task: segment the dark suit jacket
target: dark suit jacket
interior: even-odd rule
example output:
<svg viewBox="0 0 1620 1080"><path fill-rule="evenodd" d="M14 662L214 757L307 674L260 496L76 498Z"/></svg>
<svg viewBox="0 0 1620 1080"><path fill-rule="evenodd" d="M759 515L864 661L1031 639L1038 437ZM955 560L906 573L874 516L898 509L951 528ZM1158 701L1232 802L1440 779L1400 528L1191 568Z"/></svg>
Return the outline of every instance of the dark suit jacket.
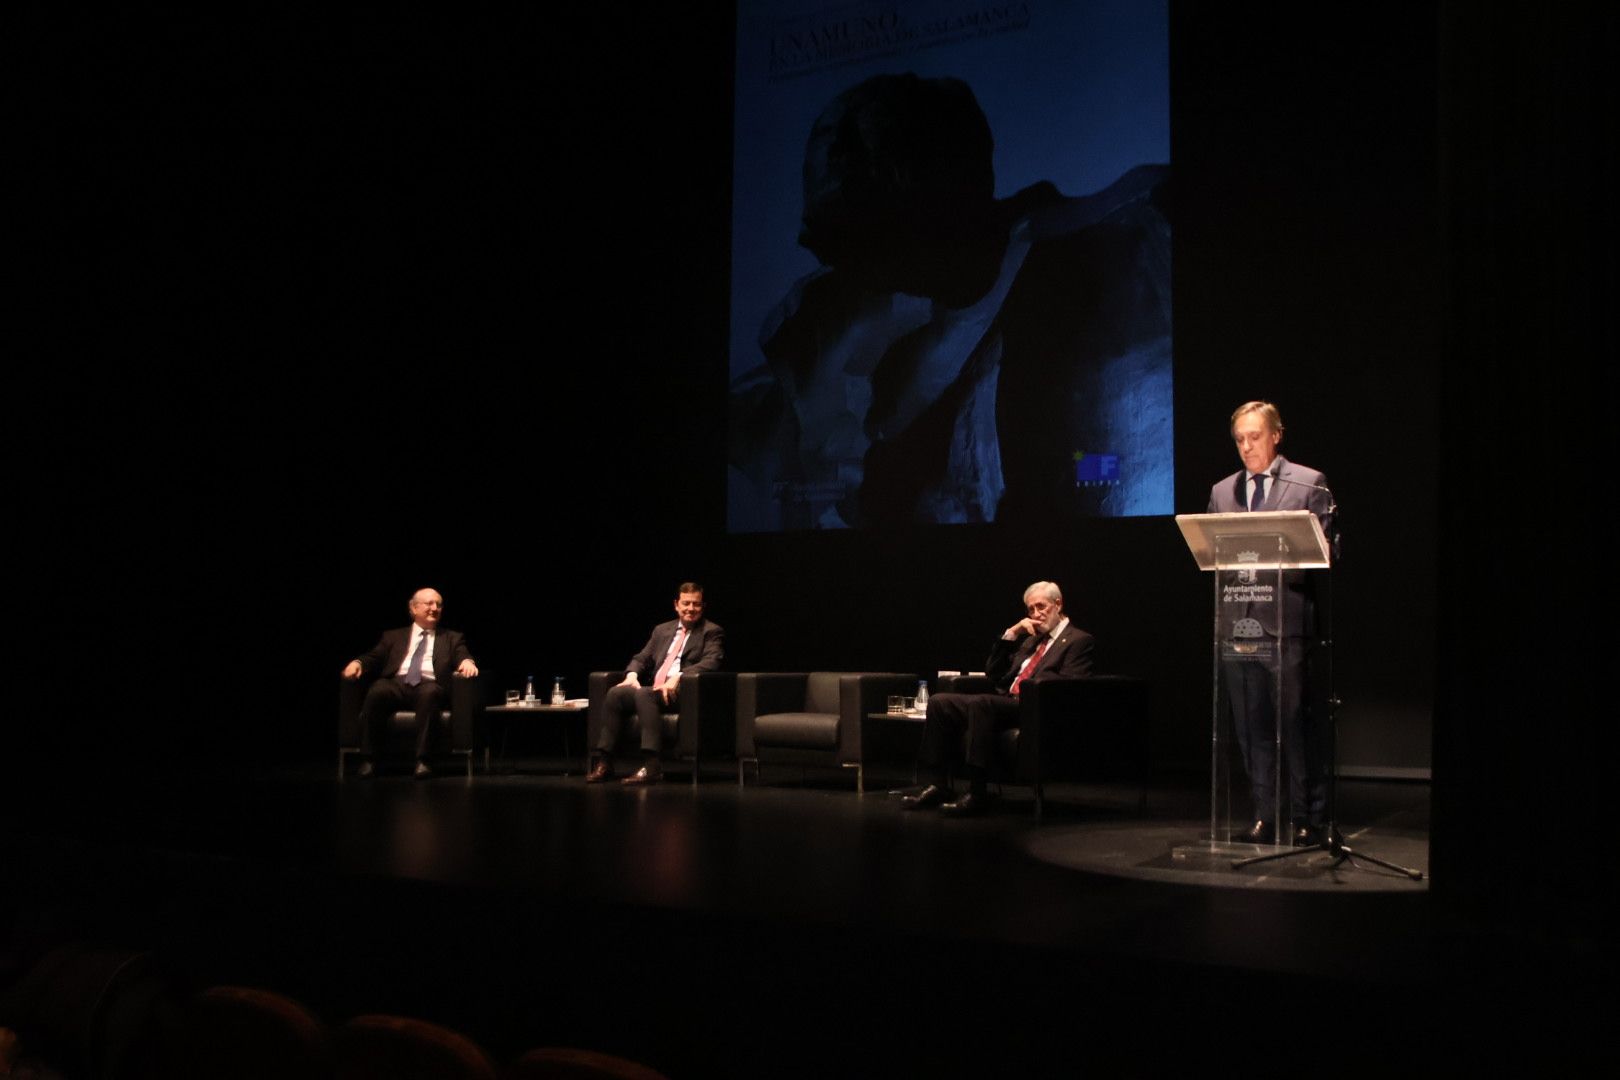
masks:
<svg viewBox="0 0 1620 1080"><path fill-rule="evenodd" d="M1267 471L1274 477L1280 477L1282 482L1268 481L1264 509L1268 511L1309 510L1317 516L1330 543L1335 561L1338 555L1338 539L1335 527L1332 496L1326 491L1327 481L1321 472L1293 463L1278 454ZM1289 636L1315 636L1315 606L1308 574L1296 571L1283 574L1284 604L1282 613ZM1243 487L1248 472L1241 469L1212 487L1207 513L1229 513L1247 511ZM1274 631L1275 619L1260 618L1269 633Z"/></svg>
<svg viewBox="0 0 1620 1080"><path fill-rule="evenodd" d="M1091 675L1094 644L1092 635L1077 628L1071 620L1042 657L1038 668L1029 674L1029 678L1044 677L1085 677ZM1029 634L1011 641L998 639L986 663L986 673L999 691L1005 693L1010 687L1021 665L1039 646L1041 635Z"/></svg>
<svg viewBox="0 0 1620 1080"><path fill-rule="evenodd" d="M1280 477L1282 482L1268 481L1264 509L1270 511L1310 509L1321 520L1324 532L1330 539L1334 536L1333 527L1332 500L1327 491L1320 489L1328 486L1324 475L1319 471L1293 463L1278 454L1267 471L1274 477ZM1248 509L1242 490L1247 472L1241 469L1212 487L1207 513L1240 512Z"/></svg>
<svg viewBox="0 0 1620 1080"><path fill-rule="evenodd" d="M724 630L718 625L703 618L690 630L681 652L681 675L720 670L724 659ZM626 665L626 672L637 674L643 686L647 686L658 671L680 624L678 619L660 624L654 629L647 643Z"/></svg>
<svg viewBox="0 0 1620 1080"><path fill-rule="evenodd" d="M357 658L362 665L362 677L382 677L394 675L406 661L413 625L384 632L379 641L372 649ZM462 661L471 657L461 633L440 627L434 630L433 667L436 681L447 684Z"/></svg>

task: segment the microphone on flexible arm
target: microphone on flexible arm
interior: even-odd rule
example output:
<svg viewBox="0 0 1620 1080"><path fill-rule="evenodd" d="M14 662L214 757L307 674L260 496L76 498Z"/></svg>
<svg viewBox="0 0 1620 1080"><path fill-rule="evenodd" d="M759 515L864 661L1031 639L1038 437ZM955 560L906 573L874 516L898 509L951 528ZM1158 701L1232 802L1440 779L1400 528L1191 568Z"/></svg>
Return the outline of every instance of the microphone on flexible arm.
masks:
<svg viewBox="0 0 1620 1080"><path fill-rule="evenodd" d="M1327 536L1333 561L1337 562L1341 555L1341 543L1338 525L1338 508L1335 497L1330 487L1322 483L1308 483L1282 477L1275 471L1268 470L1266 474L1273 483L1284 483L1323 492L1328 496L1330 505L1323 516L1327 518L1329 525Z"/></svg>

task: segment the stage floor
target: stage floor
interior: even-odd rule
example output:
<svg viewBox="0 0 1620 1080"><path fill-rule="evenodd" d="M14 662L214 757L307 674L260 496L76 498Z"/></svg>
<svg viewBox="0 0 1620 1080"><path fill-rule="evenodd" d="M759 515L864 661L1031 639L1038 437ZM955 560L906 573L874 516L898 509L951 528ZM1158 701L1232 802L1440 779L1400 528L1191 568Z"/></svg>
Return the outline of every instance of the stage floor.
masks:
<svg viewBox="0 0 1620 1080"><path fill-rule="evenodd" d="M545 903L638 907L821 925L848 923L921 935L1130 955L1141 952L1261 970L1422 979L1428 953L1412 939L1422 926L1427 886L1375 869L1330 868L1321 855L1235 872L1219 860L1177 857L1176 848L1199 843L1206 794L1189 783L1152 788L1145 814L1138 814L1135 789L1058 784L1049 788L1045 821L1035 823L1028 789L1007 788L983 818L959 821L900 809L897 791L910 777L872 773L865 796L856 796L849 772L777 768L740 790L733 771L709 771L695 788L678 772L655 787L588 786L553 759L524 759L512 769L467 780L447 767L428 782L397 775L339 781L325 764L283 767L250 777L215 772L148 785L133 776L77 791L70 785L54 789L54 805L29 805L22 835L49 836L103 850L144 850L224 859L351 880L414 882L521 893ZM1348 780L1340 785L1341 818L1350 841L1397 862L1427 869L1427 785ZM1308 928L1349 900L1361 905L1354 923L1375 931L1354 950L1324 952ZM1277 928L1258 938L1250 932L1257 920Z"/></svg>
<svg viewBox="0 0 1620 1080"><path fill-rule="evenodd" d="M849 1037L881 1041L863 1051L869 1065L950 1073L970 1060L956 1016L965 999L978 1024L1042 1024L1019 1052L1027 1065L1066 1061L1069 1016L1082 1009L1101 1057L1136 1061L1141 1033L1170 1016L1181 1041L1153 1048L1161 1062L1192 1062L1233 1029L1227 1016L1302 1000L1311 1009L1417 1010L1456 973L1455 956L1435 929L1430 888L1378 870L1328 869L1320 854L1261 871L1189 864L1175 849L1198 839L1206 794L1192 781L1157 785L1139 816L1134 789L1054 785L1039 825L1027 791L1010 787L983 818L961 821L904 811L884 786L907 778L869 774L868 795L856 796L849 773L778 768L739 790L734 771L717 769L695 788L677 773L656 787L588 786L554 760L521 759L516 770L467 780L450 769L423 783L398 775L338 782L328 761L245 774L216 770L171 775L67 776L4 803L10 826L0 847L13 878L4 909L14 931L41 943L77 935L160 951L196 983L233 982L281 988L335 1021L365 1010L427 1016L469 1032L502 1054L559 1042L624 1053L679 1075L824 1075L849 1064ZM1340 819L1352 843L1395 861L1427 868L1428 786L1359 780L1340 784Z"/></svg>

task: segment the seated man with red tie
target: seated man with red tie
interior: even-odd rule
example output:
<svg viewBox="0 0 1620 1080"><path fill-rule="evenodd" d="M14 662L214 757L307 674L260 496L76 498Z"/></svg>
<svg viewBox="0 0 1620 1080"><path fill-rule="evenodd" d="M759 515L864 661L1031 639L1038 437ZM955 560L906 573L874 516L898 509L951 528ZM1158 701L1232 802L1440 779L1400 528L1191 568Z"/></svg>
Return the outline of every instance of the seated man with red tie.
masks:
<svg viewBox="0 0 1620 1080"><path fill-rule="evenodd" d="M662 778L659 757L662 747L663 713L676 709L680 676L718 670L724 660L724 633L721 627L704 619L704 598L702 586L689 581L680 585L674 607L677 619L656 626L645 646L629 661L623 681L608 691L601 706L602 723L595 751L596 758L585 782L599 784L615 777L612 756L628 717L634 716L639 726L643 765L622 782L629 785L654 784Z"/></svg>
<svg viewBox="0 0 1620 1080"><path fill-rule="evenodd" d="M436 590L425 588L417 591L408 603L413 625L385 632L373 649L350 662L341 674L348 680L372 673L378 676L368 689L361 710L361 763L358 775L365 778L374 775L373 752L377 726L385 723L397 711L414 711L416 718L416 777L423 780L432 774L425 760L432 727L449 703L448 681L452 676L473 677L479 673L460 632L438 629L444 601Z"/></svg>
<svg viewBox="0 0 1620 1080"><path fill-rule="evenodd" d="M922 763L935 768L936 781L902 802L908 811L937 806L948 816L969 816L983 812L986 799L986 778L998 731L1017 725L1020 689L1026 681L1047 677L1083 677L1091 674L1094 640L1090 634L1073 627L1063 612L1062 594L1055 582L1039 581L1024 590L1026 617L1009 627L997 641L986 663L986 673L997 689L993 693L975 694L940 693L929 698L921 754ZM970 790L954 801L947 801L952 764L961 760L969 782Z"/></svg>

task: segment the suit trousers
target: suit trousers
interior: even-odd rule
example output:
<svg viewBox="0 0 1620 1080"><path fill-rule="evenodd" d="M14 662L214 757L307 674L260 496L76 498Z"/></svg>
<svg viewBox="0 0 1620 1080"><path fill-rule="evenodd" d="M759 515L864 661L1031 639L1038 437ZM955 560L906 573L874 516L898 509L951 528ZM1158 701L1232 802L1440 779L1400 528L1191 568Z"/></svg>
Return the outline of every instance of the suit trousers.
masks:
<svg viewBox="0 0 1620 1080"><path fill-rule="evenodd" d="M641 750L648 755L658 755L663 749L663 714L676 710L676 704L666 705L658 692L652 688L619 685L609 689L602 702L602 723L595 751L610 756L617 746L627 718L634 717L639 729Z"/></svg>
<svg viewBox="0 0 1620 1080"><path fill-rule="evenodd" d="M922 764L935 767L942 777L949 766L960 760L977 769L987 769L993 760L996 735L1000 731L1018 724L1019 698L999 693L977 694L940 693L929 697L921 754Z"/></svg>
<svg viewBox="0 0 1620 1080"><path fill-rule="evenodd" d="M415 755L419 760L426 756L433 729L440 721L440 713L449 707L449 689L434 680L423 680L417 687L411 687L394 675L376 679L367 691L360 713L361 740L360 749L363 756L371 756L381 730L397 711L413 711L415 715Z"/></svg>
<svg viewBox="0 0 1620 1080"><path fill-rule="evenodd" d="M1230 660L1221 661L1222 679L1242 760L1250 783L1254 819L1272 822L1277 815L1278 700L1281 706L1282 804L1293 824L1322 824L1326 801L1325 754L1321 736L1324 725L1315 722L1305 702L1307 646L1305 639L1285 639L1282 663L1276 680L1265 663Z"/></svg>

